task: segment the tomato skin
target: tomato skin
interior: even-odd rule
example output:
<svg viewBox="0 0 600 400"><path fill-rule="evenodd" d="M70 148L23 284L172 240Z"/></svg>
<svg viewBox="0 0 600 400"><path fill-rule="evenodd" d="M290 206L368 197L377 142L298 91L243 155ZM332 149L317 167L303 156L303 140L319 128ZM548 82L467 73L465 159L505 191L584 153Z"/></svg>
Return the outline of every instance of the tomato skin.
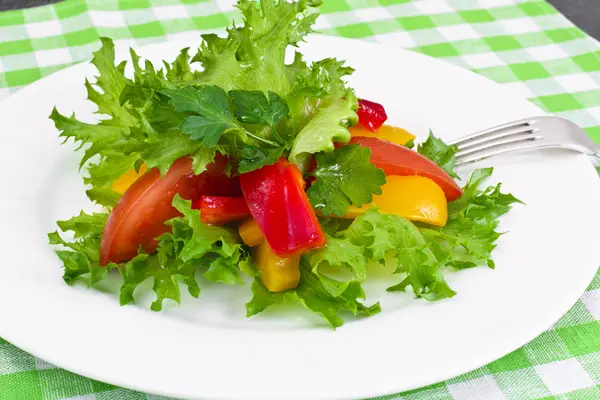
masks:
<svg viewBox="0 0 600 400"><path fill-rule="evenodd" d="M284 258L300 254L313 248L323 246L327 241L315 213L304 190L305 184L298 167L281 157L275 164L265 166L257 170L241 175L240 182L244 197L252 214L270 247L277 256Z"/></svg>
<svg viewBox="0 0 600 400"><path fill-rule="evenodd" d="M206 171L199 175L195 175L192 170L192 161L188 156L175 161L165 176L161 178L159 170L155 168L148 171L133 183L121 198L110 214L104 229L100 247L100 264L105 265L111 262L118 263L126 261L136 256L140 247L147 253L155 252L157 243L156 238L171 229L163 222L181 215L172 205L172 201L176 193L186 200L196 200L203 194L226 195L240 195L239 180L227 177L224 172L228 162L226 158L218 154L214 162L208 165Z"/></svg>
<svg viewBox="0 0 600 400"><path fill-rule="evenodd" d="M192 208L201 210L201 219L205 224L218 225L222 225L234 221L250 218L251 214L244 198L240 197L212 196L206 196L202 195L199 199L192 202Z"/></svg>
<svg viewBox="0 0 600 400"><path fill-rule="evenodd" d="M359 106L357 113L359 119L358 124L362 126L366 129L370 131L375 132L380 128L387 119L387 115L384 108L381 104L370 101L369 100L359 99L358 102Z"/></svg>
<svg viewBox="0 0 600 400"><path fill-rule="evenodd" d="M454 200L462 194L462 190L450 175L449 175L436 164L432 161L420 154L408 148L375 138L367 137L353 137L348 144L359 144L370 149L371 153L370 161L376 166L384 171L386 175L396 175L405 176L416 175L429 178L438 184L442 189L448 201Z"/></svg>

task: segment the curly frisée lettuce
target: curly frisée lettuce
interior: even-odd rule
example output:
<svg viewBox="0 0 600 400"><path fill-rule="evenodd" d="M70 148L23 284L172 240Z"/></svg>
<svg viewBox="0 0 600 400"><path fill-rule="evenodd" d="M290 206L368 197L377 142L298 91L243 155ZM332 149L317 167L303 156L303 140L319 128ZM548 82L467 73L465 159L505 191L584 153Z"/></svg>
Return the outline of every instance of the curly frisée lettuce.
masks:
<svg viewBox="0 0 600 400"><path fill-rule="evenodd" d="M50 243L65 248L55 251L65 266L63 278L67 284L72 284L76 278L84 278L90 287L106 277L110 269L118 269L123 279L120 291L120 305L128 304L134 300L133 293L136 287L149 278L154 280L153 289L157 298L151 305L152 310L161 311L164 299L170 299L180 303L179 281L187 286L190 296L199 297L200 289L196 277L197 272L211 281L229 284L243 284L239 264L248 263L249 254L242 246L236 231L228 228L205 225L200 219L198 210L192 210L190 201L186 201L177 196L172 203L183 216L169 220L167 224L172 228L172 232L164 234L158 238L159 243L156 253L152 255L141 253L128 262L119 264L110 263L107 267L100 266L98 258L102 230L108 215L100 213L90 214L82 213L66 221L59 221L58 225L63 233L72 232L74 241L65 241L57 231L48 235Z"/></svg>
<svg viewBox="0 0 600 400"><path fill-rule="evenodd" d="M229 155L247 172L270 163L284 152L291 151L291 158L300 162L302 155L333 149L333 140L346 142L351 138L347 126L356 123L357 99L341 78L353 71L342 63L330 58L307 65L298 52L292 64L285 64L285 51L290 46L296 46L309 31L318 14L307 12L320 3L303 0L297 2L240 0L237 6L244 16L244 25L227 29L228 37L220 37L214 34L202 35L203 41L196 55L190 58L188 49L184 49L173 63L164 63L164 68L158 70L147 60L141 68L139 55L130 50L134 71L132 79L125 76L125 61L115 65L114 43L108 38L101 38L102 46L94 55L92 62L99 73L94 83L85 82L89 100L96 104L102 119L96 124L85 123L74 116L65 116L55 109L50 116L65 140L72 139L86 149L80 165L88 171L84 182L92 186L87 196L103 205L112 206L118 196L111 190L111 184L128 170L144 164L150 168L158 167L164 175L174 161L184 156L190 156L194 162L194 171L199 175L213 159L216 151Z"/></svg>
<svg viewBox="0 0 600 400"><path fill-rule="evenodd" d="M445 271L484 265L495 267L490 257L498 237L498 220L518 199L500 191L500 185L482 189L482 182L493 172L489 169L475 171L460 198L448 204L448 223L442 228L413 223L397 215L383 214L374 207L351 221L328 216L344 216L350 207L370 203L386 182L385 173L370 162L371 151L358 145L335 146L350 141L349 127L358 122L356 94L344 81L354 70L333 58L307 63L297 51L291 63L285 64L286 52L309 34L318 15L313 10L321 1L239 0L237 6L243 17L243 25L229 27L224 37L213 34L204 35L197 51L182 49L175 60L156 67L130 50L132 76L125 74L126 61L116 63L114 42L104 37L91 62L99 72L93 81L85 81L88 99L97 105L98 122L88 123L54 109L50 116L63 139L76 141L82 153L81 164L88 197L107 212L83 213L57 223L59 230L47 235L64 267L63 278L69 285L80 279L91 288L112 273L121 275L120 304L134 303L136 289L144 282L151 279L155 296L151 309L160 312L166 299L180 303L182 287L193 297L199 297L203 279L229 285L243 285L248 274L254 282L244 287L254 296L246 305L248 317L271 307L286 302L298 302L336 328L343 324L344 315L369 316L381 311L380 303L367 301L363 284L373 269L394 265L392 291L411 291L415 296L432 302L456 295L444 278ZM157 238L156 252L147 255L141 247L132 260L101 266L99 252L109 213L122 197L112 185L129 170L158 169L164 176L178 158L191 157L193 173L202 174L219 153L226 157L228 175L244 174L275 163L284 156L313 180L305 195L319 214L328 245L302 254L300 261L299 286L276 294L268 290L257 271L249 248L242 242L235 225L213 226L202 223L200 211L192 208L191 202L175 196L172 203L180 215L165 222L170 230ZM431 135L417 150L454 177L455 149ZM317 163L308 171L312 159Z"/></svg>

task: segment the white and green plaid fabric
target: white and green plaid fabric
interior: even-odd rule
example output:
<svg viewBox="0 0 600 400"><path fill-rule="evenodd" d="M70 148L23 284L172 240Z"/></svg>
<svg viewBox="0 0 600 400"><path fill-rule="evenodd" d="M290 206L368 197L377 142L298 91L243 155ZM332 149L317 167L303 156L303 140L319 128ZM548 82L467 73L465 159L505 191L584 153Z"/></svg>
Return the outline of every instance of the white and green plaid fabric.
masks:
<svg viewBox="0 0 600 400"><path fill-rule="evenodd" d="M600 142L600 44L577 28L543 0L326 0L317 27L323 33L386 43L407 48L469 68L498 82L550 112L569 118L583 127L596 141ZM0 101L27 84L76 62L87 60L99 45L98 36L108 36L138 46L153 42L175 39L179 36L223 28L237 15L232 0L68 0L55 5L26 10L0 13ZM570 312L552 327L528 344L499 360L468 374L419 390L386 396L387 399L600 399L600 273ZM155 399L159 397L132 391L91 380L57 368L22 351L0 339L0 399Z"/></svg>

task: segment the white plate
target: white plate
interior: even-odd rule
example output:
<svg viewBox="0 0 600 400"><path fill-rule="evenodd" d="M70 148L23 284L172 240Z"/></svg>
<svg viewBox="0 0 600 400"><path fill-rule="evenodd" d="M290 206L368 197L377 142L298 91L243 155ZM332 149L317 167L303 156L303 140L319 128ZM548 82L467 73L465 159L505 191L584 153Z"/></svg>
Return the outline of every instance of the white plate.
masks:
<svg viewBox="0 0 600 400"><path fill-rule="evenodd" d="M72 146L59 146L58 134L48 117L55 103L60 111L92 119L93 106L85 101L84 78L94 75L94 67L83 63L38 81L11 97L0 106L0 169L4 178L0 206L0 322L0 335L23 349L68 370L117 385L165 395L190 398L358 398L393 393L435 383L491 362L531 340L565 313L585 289L600 262L600 186L595 171L585 156L566 152L540 152L495 160L495 179L528 204L516 207L502 222L500 230L507 231L494 254L497 269L480 268L447 275L458 296L435 304L413 299L411 295L371 290L389 283L378 281L368 286L369 301L382 300L383 312L371 318L347 321L337 332L325 327L317 318L299 309L272 311L251 319L244 318L244 304L250 297L249 286L232 288L200 282L203 289L199 300L185 298L180 308L170 304L162 314L145 309L152 296L144 296L140 306L119 307L117 297L110 293L69 287L62 282L60 264L47 244L46 233L55 229L54 223L89 207L77 170L78 155L72 153ZM337 56L357 70L351 81L360 96L384 103L392 123L402 126L424 138L430 128L445 140L502 122L541 113L537 108L482 77L422 55L361 41L314 36L304 48L310 59ZM198 45L196 38L188 42L172 42L141 48L139 53L155 62L174 58L181 47Z"/></svg>

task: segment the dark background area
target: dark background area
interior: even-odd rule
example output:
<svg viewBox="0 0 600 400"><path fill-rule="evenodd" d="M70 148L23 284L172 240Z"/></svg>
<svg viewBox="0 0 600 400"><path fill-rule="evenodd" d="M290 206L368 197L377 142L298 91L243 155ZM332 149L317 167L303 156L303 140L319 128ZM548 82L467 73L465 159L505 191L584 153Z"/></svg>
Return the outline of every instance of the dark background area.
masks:
<svg viewBox="0 0 600 400"><path fill-rule="evenodd" d="M568 18L581 28L597 39L600 39L600 0L547 0L552 4ZM0 0L0 11L5 10L24 8L31 7L58 2L59 0Z"/></svg>

